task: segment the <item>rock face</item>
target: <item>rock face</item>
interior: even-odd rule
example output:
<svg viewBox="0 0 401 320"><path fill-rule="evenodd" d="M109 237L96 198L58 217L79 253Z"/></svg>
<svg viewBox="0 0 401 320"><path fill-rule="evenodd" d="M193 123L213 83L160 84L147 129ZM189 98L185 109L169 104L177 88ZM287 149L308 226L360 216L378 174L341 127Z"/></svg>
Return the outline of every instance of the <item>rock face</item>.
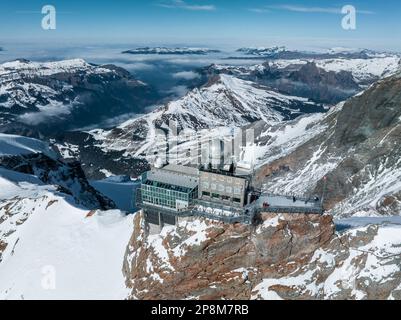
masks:
<svg viewBox="0 0 401 320"><path fill-rule="evenodd" d="M278 129L269 128L260 135L259 145L263 145L266 151L262 158L269 159L261 168L258 175L260 180L267 181L270 192L284 192L321 194L325 191L325 206L335 215L348 216L356 214L393 215L401 215L401 146L400 142L401 132L401 94L401 77L393 76L377 83L363 93L339 105L319 119L303 119L296 123L289 123ZM278 134L287 135L289 139L274 147L276 140L282 141ZM328 178L325 187L324 177ZM302 127L302 120L307 124Z"/></svg>
<svg viewBox="0 0 401 320"><path fill-rule="evenodd" d="M401 288L401 255L399 227L382 227L372 226L336 235L331 217L327 215L281 214L261 214L262 223L258 226L230 225L199 219L183 221L177 226L165 227L159 235L147 235L144 231L142 214L137 214L134 225L134 231L127 249L123 270L126 277L126 285L133 290L129 298L136 299L364 299L375 299L400 298Z"/></svg>
<svg viewBox="0 0 401 320"><path fill-rule="evenodd" d="M18 155L8 156L0 156L0 167L12 171L35 176L45 184L56 186L59 191L65 194L71 195L77 203L89 209L101 209L103 210L114 209L116 206L113 201L101 194L90 185L79 163L78 162L70 163L65 163L57 159L52 158L44 154L41 153L37 154Z"/></svg>

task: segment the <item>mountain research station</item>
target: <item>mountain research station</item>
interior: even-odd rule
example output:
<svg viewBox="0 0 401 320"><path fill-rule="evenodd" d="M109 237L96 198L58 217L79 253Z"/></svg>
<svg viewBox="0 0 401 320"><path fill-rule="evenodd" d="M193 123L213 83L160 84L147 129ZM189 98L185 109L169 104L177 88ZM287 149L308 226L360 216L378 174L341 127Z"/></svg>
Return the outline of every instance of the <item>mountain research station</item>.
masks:
<svg viewBox="0 0 401 320"><path fill-rule="evenodd" d="M165 225L176 225L180 220L190 217L203 217L228 223L237 223L252 224L259 213L265 212L282 213L296 213L323 214L322 199L315 197L302 198L293 196L268 194L254 187L252 181L254 174L252 165L242 161L235 163L226 164L218 151L216 156L207 163L196 167L174 164L165 164L158 158L151 170L142 175L140 188L136 190L135 201L136 207L143 210L146 224L156 225L161 228Z"/></svg>

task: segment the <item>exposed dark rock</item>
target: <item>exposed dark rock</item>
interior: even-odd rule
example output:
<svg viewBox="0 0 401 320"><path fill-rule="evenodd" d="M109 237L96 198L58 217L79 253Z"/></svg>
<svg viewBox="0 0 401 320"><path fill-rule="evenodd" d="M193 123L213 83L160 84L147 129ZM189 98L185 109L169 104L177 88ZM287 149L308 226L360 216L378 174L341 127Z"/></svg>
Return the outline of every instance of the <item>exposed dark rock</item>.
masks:
<svg viewBox="0 0 401 320"><path fill-rule="evenodd" d="M131 299L226 299L230 300L245 299L385 299L398 296L401 280L400 257L397 247L397 239L391 239L391 233L397 230L385 227L372 226L339 234L334 233L334 225L331 216L295 214L262 214L263 223L258 226L232 225L200 219L190 219L183 221L177 226L165 227L159 235L149 235L144 232L142 214L137 214L134 221L134 231L126 253L123 269L128 287L132 289ZM384 241L389 236L386 246L376 246L375 241ZM389 272L378 272L383 265L388 266Z"/></svg>
<svg viewBox="0 0 401 320"><path fill-rule="evenodd" d="M116 208L114 202L103 195L96 190L89 184L79 162L72 162L67 164L58 160L53 159L43 154L28 154L30 155L12 156L0 157L0 166L6 169L14 171L37 176L43 183L57 186L60 192L73 196L77 204L79 204L88 209L99 209L106 210Z"/></svg>

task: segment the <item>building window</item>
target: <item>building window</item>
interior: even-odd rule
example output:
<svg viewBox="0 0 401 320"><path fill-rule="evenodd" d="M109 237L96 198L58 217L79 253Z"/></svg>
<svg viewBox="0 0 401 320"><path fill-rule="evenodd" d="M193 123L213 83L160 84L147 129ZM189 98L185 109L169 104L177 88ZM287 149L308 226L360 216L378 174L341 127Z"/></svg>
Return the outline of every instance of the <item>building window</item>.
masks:
<svg viewBox="0 0 401 320"><path fill-rule="evenodd" d="M229 201L230 199L230 197L228 196L223 196L221 197L223 201L224 200Z"/></svg>
<svg viewBox="0 0 401 320"><path fill-rule="evenodd" d="M203 191L202 194L203 196L207 196L210 197L210 192Z"/></svg>
<svg viewBox="0 0 401 320"><path fill-rule="evenodd" d="M234 188L234 193L237 194L241 194L241 188L235 187Z"/></svg>
<svg viewBox="0 0 401 320"><path fill-rule="evenodd" d="M241 203L241 199L237 198L233 198L233 202L237 203Z"/></svg>
<svg viewBox="0 0 401 320"><path fill-rule="evenodd" d="M220 198L220 195L215 193L212 193L212 198L218 198L216 199Z"/></svg>

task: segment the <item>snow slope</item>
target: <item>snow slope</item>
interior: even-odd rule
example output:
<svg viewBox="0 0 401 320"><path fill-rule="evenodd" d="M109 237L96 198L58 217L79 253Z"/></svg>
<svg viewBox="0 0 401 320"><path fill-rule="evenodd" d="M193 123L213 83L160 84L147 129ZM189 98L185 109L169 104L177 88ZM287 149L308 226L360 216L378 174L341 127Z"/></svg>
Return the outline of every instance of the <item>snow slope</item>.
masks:
<svg viewBox="0 0 401 320"><path fill-rule="evenodd" d="M124 280L121 269L126 246L132 230L132 216L126 216L118 210L103 211L86 209L84 205L86 198L103 197L85 185L86 181L84 177L74 176L75 171L68 170L67 165L55 160L55 153L45 144L38 140L15 136L0 134L0 160L3 156L4 161L0 167L0 299L123 299L126 295ZM18 166L18 158L27 170L32 166L32 170L42 174L37 176L9 170L5 168L8 156L14 156L14 165ZM36 160L44 164L44 168L35 168ZM71 192L65 182L72 181ZM75 195L59 192L60 189ZM96 200L94 204L100 207L100 202ZM49 184L43 183L46 176ZM50 158L46 158L42 153L46 154Z"/></svg>
<svg viewBox="0 0 401 320"><path fill-rule="evenodd" d="M0 299L122 299L127 295L121 270L125 248L132 230L132 218L115 210L103 212L99 211L89 211L76 206L72 198L55 191L54 187L41 184L35 177L6 170L0 168Z"/></svg>
<svg viewBox="0 0 401 320"><path fill-rule="evenodd" d="M20 136L4 134L0 134L0 156L8 156L21 155L35 153L42 153L54 159L56 156L55 152L46 144L38 140Z"/></svg>

